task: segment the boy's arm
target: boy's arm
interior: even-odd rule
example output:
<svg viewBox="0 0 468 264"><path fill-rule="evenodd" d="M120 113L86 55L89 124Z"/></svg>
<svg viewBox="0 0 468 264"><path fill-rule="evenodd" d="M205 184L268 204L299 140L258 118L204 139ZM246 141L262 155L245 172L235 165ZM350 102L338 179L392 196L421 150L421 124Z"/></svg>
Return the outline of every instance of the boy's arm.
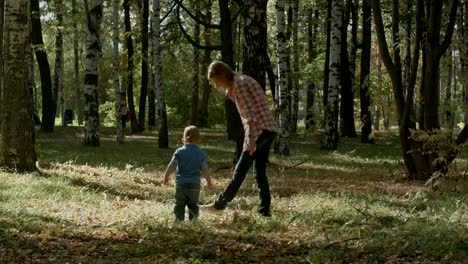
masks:
<svg viewBox="0 0 468 264"><path fill-rule="evenodd" d="M174 170L173 170L169 165L166 169L164 176L164 184L166 184L166 186L169 182L170 176Z"/></svg>
<svg viewBox="0 0 468 264"><path fill-rule="evenodd" d="M203 177L204 177L207 182L207 186L209 187L212 187L212 179L210 175L209 174L209 169L207 168L203 168L201 172Z"/></svg>

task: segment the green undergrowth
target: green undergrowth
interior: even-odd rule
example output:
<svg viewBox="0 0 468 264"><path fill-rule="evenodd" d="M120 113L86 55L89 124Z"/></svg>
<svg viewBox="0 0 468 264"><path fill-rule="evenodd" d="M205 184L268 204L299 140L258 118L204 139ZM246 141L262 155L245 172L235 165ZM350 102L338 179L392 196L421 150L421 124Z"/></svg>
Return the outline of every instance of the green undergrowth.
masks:
<svg viewBox="0 0 468 264"><path fill-rule="evenodd" d="M422 182L403 182L398 139L391 133L381 133L375 145L360 144L358 139L341 139L339 149L333 152L319 151L319 135L296 135L291 141L291 156L283 157L271 154L268 172L272 196L272 218L264 218L257 215L258 197L253 177L249 174L236 197L226 210L212 213L202 208L198 221L175 223L172 213L173 203L173 187L161 184L164 170L175 148L180 146L181 130L170 131L170 149L158 149L156 133L150 133L126 136L124 145L116 145L112 130L102 131L100 147L86 147L81 144L82 130L76 127L59 128L52 134L37 134L37 147L40 172L28 174L0 172L0 262L5 263L310 263L466 263L468 259L468 203L466 176L468 166L466 150L462 153L438 191L434 192ZM233 143L227 141L224 133L212 130L202 130L203 141L201 146L207 153L215 185L213 189L202 188L201 204L211 203L228 183L232 173Z"/></svg>

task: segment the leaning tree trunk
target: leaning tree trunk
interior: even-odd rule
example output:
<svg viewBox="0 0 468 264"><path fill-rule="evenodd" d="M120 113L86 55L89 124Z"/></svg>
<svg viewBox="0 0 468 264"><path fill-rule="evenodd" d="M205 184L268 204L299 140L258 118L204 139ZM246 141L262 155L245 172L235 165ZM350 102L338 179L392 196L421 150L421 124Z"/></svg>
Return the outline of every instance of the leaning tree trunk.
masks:
<svg viewBox="0 0 468 264"><path fill-rule="evenodd" d="M162 75L161 49L160 42L160 0L153 0L153 34L152 38L153 42L153 61L155 73L154 74L154 83L155 95L157 102L158 124L158 138L159 148L168 148L169 146L167 118L166 108Z"/></svg>
<svg viewBox="0 0 468 264"><path fill-rule="evenodd" d="M100 50L100 42L99 37L101 21L103 14L103 0L93 0L89 10L87 0L84 0L87 20L86 51L86 57L85 80L84 91L85 103L84 110L85 124L84 145L93 146L100 146L99 131L99 114L98 110L99 106L97 89L98 79L98 70Z"/></svg>
<svg viewBox="0 0 468 264"><path fill-rule="evenodd" d="M143 7L141 28L142 32L141 34L142 40L141 48L142 52L142 69L141 67L142 74L141 78L140 99L139 103L138 124L138 129L140 132L144 131L145 127L146 103L148 91L148 61L149 63L148 55L148 51L149 43L148 38L149 0L143 0Z"/></svg>
<svg viewBox="0 0 468 264"><path fill-rule="evenodd" d="M278 151L280 155L289 155L289 108L290 110L288 96L289 92L288 89L287 66L288 55L287 52L287 45L285 25L285 9L284 0L276 0L276 16L277 38L277 59L278 93L279 131L279 138Z"/></svg>
<svg viewBox="0 0 468 264"><path fill-rule="evenodd" d="M330 150L336 150L338 143L338 124L339 106L340 80L341 60L340 62L342 49L341 46L342 36L341 29L342 31L343 0L333 0L330 4L332 5L331 26L330 59L329 66L330 70L327 103L325 107L324 120L325 124L324 129L325 129L321 143L321 149Z"/></svg>
<svg viewBox="0 0 468 264"><path fill-rule="evenodd" d="M364 0L362 8L363 20L363 30L361 60L361 68L360 91L360 108L361 130L361 143L373 143L373 139L370 137L372 129L372 121L370 107L370 93L369 89L370 85L370 71L371 49L371 36L372 32L371 25L371 11L370 0Z"/></svg>
<svg viewBox="0 0 468 264"><path fill-rule="evenodd" d="M30 30L28 16L28 1L24 0L5 0L4 33L3 37L4 45L2 51L5 64L2 73L0 86L2 97L1 103L3 107L4 111L0 112L1 119L0 134L0 167L17 171L24 172L36 171L36 155L33 136L33 125L32 120L33 110L32 97L28 85L28 64L27 51L30 45L29 38Z"/></svg>
<svg viewBox="0 0 468 264"><path fill-rule="evenodd" d="M42 121L40 130L43 132L53 132L55 119L53 107L52 86L51 73L46 51L44 45L42 35L42 29L40 17L39 0L31 0L30 5L32 29L32 43L38 64L40 74L41 84L42 106Z"/></svg>
<svg viewBox="0 0 468 264"><path fill-rule="evenodd" d="M122 122L121 107L120 85L119 82L119 29L119 0L113 0L113 18L112 29L113 33L112 37L113 41L113 67L112 71L113 75L113 84L115 100L114 103L114 107L116 123L116 129L117 135L116 140L118 144L122 144L124 141L124 135Z"/></svg>

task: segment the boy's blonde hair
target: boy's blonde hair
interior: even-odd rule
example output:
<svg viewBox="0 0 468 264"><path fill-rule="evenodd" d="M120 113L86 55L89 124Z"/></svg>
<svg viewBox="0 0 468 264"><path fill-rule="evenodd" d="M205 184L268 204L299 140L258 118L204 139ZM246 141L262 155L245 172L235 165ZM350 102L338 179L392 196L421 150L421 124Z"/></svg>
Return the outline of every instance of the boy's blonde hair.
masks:
<svg viewBox="0 0 468 264"><path fill-rule="evenodd" d="M234 78L234 72L231 68L230 66L223 62L219 61L213 61L209 66L208 70L208 74L207 76L210 80L214 77L222 77L227 80L232 81Z"/></svg>
<svg viewBox="0 0 468 264"><path fill-rule="evenodd" d="M191 125L193 126L187 126L184 131L184 135L183 136L186 140L187 141L191 143L194 142L198 142L200 139L200 134L199 129L195 126Z"/></svg>

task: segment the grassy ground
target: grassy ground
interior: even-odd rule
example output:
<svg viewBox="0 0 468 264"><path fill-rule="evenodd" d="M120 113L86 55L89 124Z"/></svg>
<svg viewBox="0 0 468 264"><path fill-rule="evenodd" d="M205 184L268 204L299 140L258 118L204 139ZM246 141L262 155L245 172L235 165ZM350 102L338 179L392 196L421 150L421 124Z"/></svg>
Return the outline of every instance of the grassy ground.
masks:
<svg viewBox="0 0 468 264"><path fill-rule="evenodd" d="M401 180L402 169L398 162L400 155L398 141L392 134L380 134L375 145L360 144L357 139L341 139L338 152L319 152L318 135L299 135L291 140L292 156L284 158L272 154L268 171L273 199L272 218L262 218L255 213L258 200L252 177L247 177L237 197L226 210L220 213L201 211L200 219L195 222L174 223L172 212L173 202L173 188L162 184L162 174L176 146L180 145L181 130L171 131L170 149L158 149L155 134L127 135L124 145L117 145L110 130L102 132L100 148L81 146L82 128L56 128L55 134L37 134L37 149L42 173L24 174L0 172L0 263L247 263L468 263L468 203L466 174L468 166L466 149L455 163L449 178L443 181L440 190L435 192L420 182L406 182ZM201 203L211 203L230 179L233 144L226 141L224 133L217 131L203 131L202 147L208 155L216 184L213 190L202 190Z"/></svg>

